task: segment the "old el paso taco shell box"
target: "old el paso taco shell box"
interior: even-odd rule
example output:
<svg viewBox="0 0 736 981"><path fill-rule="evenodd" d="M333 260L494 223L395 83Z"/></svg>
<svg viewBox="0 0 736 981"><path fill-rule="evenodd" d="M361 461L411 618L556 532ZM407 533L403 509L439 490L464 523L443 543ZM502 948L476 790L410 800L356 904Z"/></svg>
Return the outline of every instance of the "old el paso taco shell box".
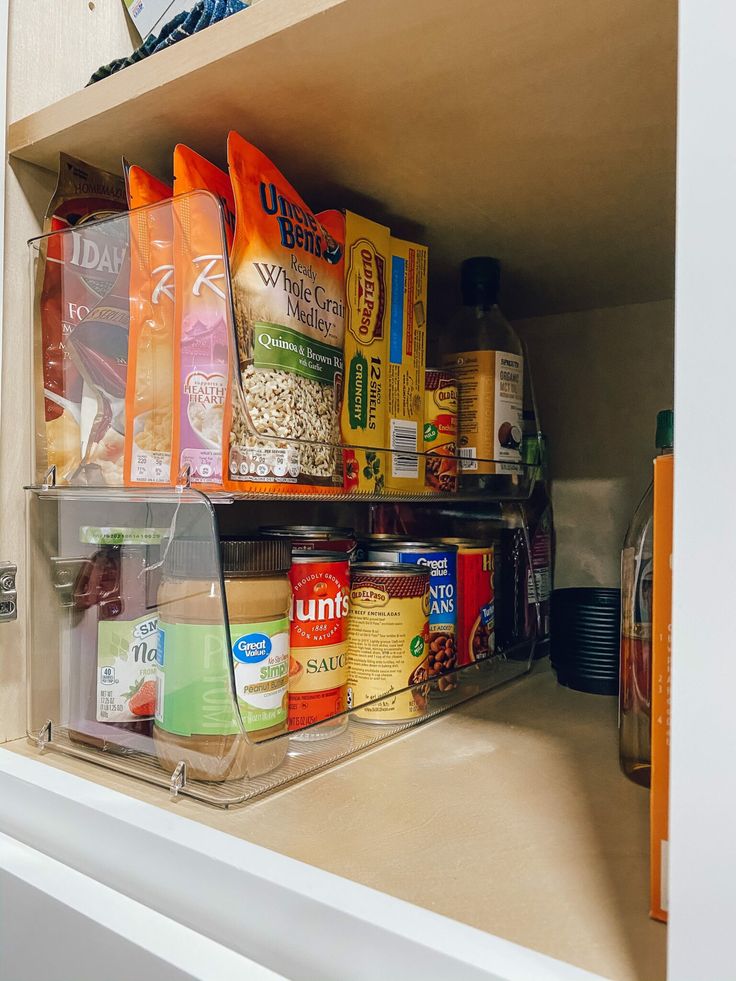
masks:
<svg viewBox="0 0 736 981"><path fill-rule="evenodd" d="M386 486L391 489L415 492L425 489L424 457L417 455L423 451L424 400L425 388L428 248L391 237L391 305L389 343L386 436L385 445L391 450L386 469Z"/></svg>
<svg viewBox="0 0 736 981"><path fill-rule="evenodd" d="M380 451L385 441L387 400L389 335L391 237L387 227L346 211L344 215L345 235L345 290L346 294L345 343L344 349L346 382L341 417L341 434L346 447L344 454L344 485L346 490L356 490L371 493L383 491L386 480L386 454Z"/></svg>

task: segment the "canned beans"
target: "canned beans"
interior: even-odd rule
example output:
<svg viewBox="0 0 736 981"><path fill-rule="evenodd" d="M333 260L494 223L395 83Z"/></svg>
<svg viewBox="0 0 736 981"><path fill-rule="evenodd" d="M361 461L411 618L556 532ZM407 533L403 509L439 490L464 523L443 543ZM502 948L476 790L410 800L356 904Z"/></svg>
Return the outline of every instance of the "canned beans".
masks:
<svg viewBox="0 0 736 981"><path fill-rule="evenodd" d="M457 666L463 666L492 656L495 651L495 629L494 548L493 543L482 543L472 539L448 538L442 540L457 547Z"/></svg>
<svg viewBox="0 0 736 981"><path fill-rule="evenodd" d="M369 559L422 565L430 571L429 646L427 667L429 679L449 674L456 667L457 581L457 546L450 544L434 544L400 541L378 541L369 546ZM438 683L438 690L444 691L453 686L446 679Z"/></svg>

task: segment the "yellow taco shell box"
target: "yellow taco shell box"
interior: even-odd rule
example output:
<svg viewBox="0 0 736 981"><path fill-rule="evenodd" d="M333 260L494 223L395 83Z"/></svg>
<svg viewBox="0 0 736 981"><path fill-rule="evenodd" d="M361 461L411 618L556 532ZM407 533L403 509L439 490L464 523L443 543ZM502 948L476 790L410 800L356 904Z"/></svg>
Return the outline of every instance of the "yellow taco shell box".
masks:
<svg viewBox="0 0 736 981"><path fill-rule="evenodd" d="M672 597L673 499L674 456L662 455L654 460L653 558L652 629L652 692L651 699L652 736L651 749L652 761L650 803L650 914L654 919L666 921L668 917L668 874L670 734L670 697Z"/></svg>
<svg viewBox="0 0 736 981"><path fill-rule="evenodd" d="M386 463L386 487L392 490L411 492L424 491L424 458L417 455L423 451L424 395L424 381L426 362L426 325L428 249L424 246L391 237L391 309L389 323L388 382L385 445L392 450Z"/></svg>
<svg viewBox="0 0 736 981"><path fill-rule="evenodd" d="M380 494L385 489L387 453L381 451L385 442L388 376L387 372L388 356L391 273L391 241L389 228L350 212L345 211L345 265L346 311L344 351L345 382L341 419L341 431L344 444L344 486L346 490Z"/></svg>

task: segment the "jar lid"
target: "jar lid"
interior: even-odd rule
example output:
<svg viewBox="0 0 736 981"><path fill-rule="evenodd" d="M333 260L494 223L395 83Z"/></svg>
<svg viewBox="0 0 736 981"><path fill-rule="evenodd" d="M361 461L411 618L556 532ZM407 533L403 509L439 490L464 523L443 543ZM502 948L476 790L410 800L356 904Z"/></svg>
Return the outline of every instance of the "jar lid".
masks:
<svg viewBox="0 0 736 981"><path fill-rule="evenodd" d="M347 564L349 560L349 556L344 552L337 551L307 550L296 547L292 549L292 564L327 563L342 563Z"/></svg>
<svg viewBox="0 0 736 981"><path fill-rule="evenodd" d="M261 532L266 535L282 537L304 538L316 540L328 540L336 538L353 538L355 534L354 529L349 527L339 527L315 525L285 525L281 526L265 526L261 528Z"/></svg>
<svg viewBox="0 0 736 981"><path fill-rule="evenodd" d="M210 539L200 539L176 538L163 545L163 560L165 573L173 577L201 581L212 581L219 579L219 571L215 543Z"/></svg>
<svg viewBox="0 0 736 981"><path fill-rule="evenodd" d="M247 538L229 538L221 540L221 554L224 578L235 578L287 572L291 565L291 544L289 539L263 535L257 535Z"/></svg>

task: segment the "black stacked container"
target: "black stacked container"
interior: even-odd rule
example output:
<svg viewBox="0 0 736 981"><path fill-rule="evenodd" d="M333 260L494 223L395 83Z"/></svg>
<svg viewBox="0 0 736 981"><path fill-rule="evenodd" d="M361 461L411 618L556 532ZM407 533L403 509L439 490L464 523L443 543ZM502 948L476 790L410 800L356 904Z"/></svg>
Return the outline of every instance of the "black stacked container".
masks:
<svg viewBox="0 0 736 981"><path fill-rule="evenodd" d="M560 684L579 691L604 695L617 695L619 682L620 630L620 590L611 588L568 588L553 591L551 602L551 660Z"/></svg>

